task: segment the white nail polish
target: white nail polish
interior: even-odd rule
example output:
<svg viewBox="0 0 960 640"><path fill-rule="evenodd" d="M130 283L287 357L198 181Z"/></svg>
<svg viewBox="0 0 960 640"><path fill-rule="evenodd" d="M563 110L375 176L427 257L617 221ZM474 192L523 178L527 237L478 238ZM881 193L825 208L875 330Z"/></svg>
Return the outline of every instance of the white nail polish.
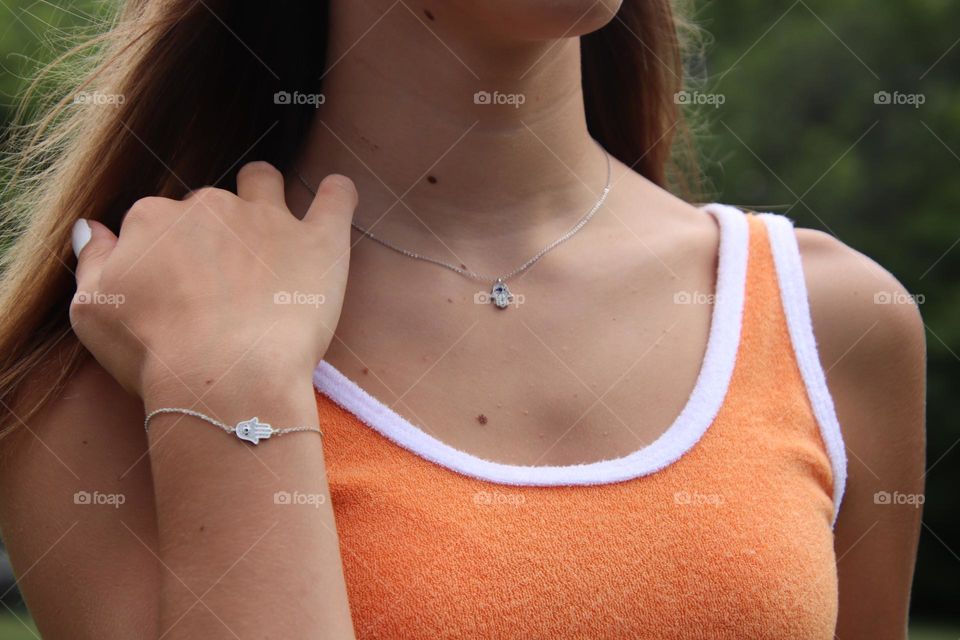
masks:
<svg viewBox="0 0 960 640"><path fill-rule="evenodd" d="M86 219L80 218L75 223L72 230L72 245L74 253L78 257L81 251L91 238L92 234L91 228Z"/></svg>

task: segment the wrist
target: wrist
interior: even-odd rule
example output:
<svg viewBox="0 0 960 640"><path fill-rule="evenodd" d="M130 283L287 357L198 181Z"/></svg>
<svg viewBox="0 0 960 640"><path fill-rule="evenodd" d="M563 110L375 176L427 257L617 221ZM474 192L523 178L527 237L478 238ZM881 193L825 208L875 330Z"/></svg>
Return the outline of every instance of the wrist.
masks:
<svg viewBox="0 0 960 640"><path fill-rule="evenodd" d="M143 375L142 398L146 413L162 407L193 408L208 412L224 422L230 423L257 415L268 421L300 420L312 416L315 421L316 408L312 383L312 370L306 370L302 367L276 366L259 366L247 362L228 367L205 367L179 372L167 368Z"/></svg>

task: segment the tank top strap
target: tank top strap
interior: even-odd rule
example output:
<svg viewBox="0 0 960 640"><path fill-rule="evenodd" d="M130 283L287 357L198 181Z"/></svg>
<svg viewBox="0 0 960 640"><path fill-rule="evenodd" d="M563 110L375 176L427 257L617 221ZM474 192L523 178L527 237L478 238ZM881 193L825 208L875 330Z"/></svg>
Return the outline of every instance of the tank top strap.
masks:
<svg viewBox="0 0 960 640"><path fill-rule="evenodd" d="M746 388L759 397L780 398L780 402L768 402L768 406L800 407L812 420L786 419L767 426L776 428L768 437L800 436L817 441L829 460L828 484L832 494L834 525L841 504L847 478L847 462L842 434L817 348L800 251L792 221L784 216L767 213L743 213L735 209L746 219L749 232L746 286L740 342L737 357L737 367L731 391ZM709 205L708 210L719 208L732 209L724 205Z"/></svg>
<svg viewBox="0 0 960 640"><path fill-rule="evenodd" d="M824 445L830 458L833 474L834 522L839 511L845 487L847 474L847 461L842 433L832 397L827 384L825 371L820 360L815 336L800 251L792 221L785 216L763 213L754 217L764 225L774 266L781 303L793 349L793 356L801 374L812 411L816 419Z"/></svg>

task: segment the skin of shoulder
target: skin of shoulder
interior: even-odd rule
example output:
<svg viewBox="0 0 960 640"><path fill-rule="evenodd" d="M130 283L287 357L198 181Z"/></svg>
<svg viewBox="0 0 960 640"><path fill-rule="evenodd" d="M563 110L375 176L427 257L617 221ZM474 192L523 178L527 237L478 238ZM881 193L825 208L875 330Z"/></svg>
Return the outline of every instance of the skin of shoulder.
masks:
<svg viewBox="0 0 960 640"><path fill-rule="evenodd" d="M840 611L836 634L839 639L864 637L906 639L909 599L920 526L925 460L925 330L918 308L902 284L878 264L826 233L800 228L797 233L819 354L840 423L848 459L848 480L835 532Z"/></svg>

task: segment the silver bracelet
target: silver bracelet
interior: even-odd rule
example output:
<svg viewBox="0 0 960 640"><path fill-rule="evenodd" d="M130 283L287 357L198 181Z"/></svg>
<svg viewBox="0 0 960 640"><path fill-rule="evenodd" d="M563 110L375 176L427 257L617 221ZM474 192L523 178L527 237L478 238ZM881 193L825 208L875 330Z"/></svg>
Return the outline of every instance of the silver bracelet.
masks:
<svg viewBox="0 0 960 640"><path fill-rule="evenodd" d="M270 425L259 421L258 416L242 421L233 426L228 425L197 411L180 408L159 408L149 413L146 417L144 423L144 428L148 433L150 420L158 414L182 414L200 419L218 427L228 433L232 433L238 438L255 445L261 440L294 432L316 432L323 436L322 432L319 427L295 427L280 429L275 429Z"/></svg>

